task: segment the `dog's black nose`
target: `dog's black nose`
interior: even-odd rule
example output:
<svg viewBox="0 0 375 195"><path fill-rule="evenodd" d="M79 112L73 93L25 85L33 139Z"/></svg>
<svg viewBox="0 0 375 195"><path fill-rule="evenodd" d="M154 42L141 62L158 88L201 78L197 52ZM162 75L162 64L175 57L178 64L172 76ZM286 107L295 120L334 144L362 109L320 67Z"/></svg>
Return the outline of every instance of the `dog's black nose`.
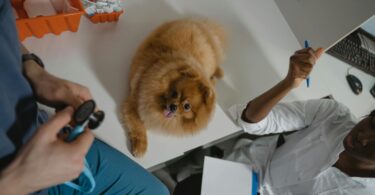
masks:
<svg viewBox="0 0 375 195"><path fill-rule="evenodd" d="M172 103L169 107L169 108L171 112L175 112L177 109L177 105L173 104Z"/></svg>

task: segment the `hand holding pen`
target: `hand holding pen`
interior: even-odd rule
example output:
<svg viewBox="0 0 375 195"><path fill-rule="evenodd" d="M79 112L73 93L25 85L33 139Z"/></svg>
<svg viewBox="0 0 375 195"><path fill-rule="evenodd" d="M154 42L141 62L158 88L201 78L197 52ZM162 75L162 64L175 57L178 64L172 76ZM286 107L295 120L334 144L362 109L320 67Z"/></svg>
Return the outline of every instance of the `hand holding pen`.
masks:
<svg viewBox="0 0 375 195"><path fill-rule="evenodd" d="M303 80L307 79L312 70L314 65L319 58L322 54L324 49L320 48L319 47L316 51L311 48L305 48L295 52L290 58L290 62L289 69L286 79L286 80L290 82L292 87L294 88L298 87Z"/></svg>

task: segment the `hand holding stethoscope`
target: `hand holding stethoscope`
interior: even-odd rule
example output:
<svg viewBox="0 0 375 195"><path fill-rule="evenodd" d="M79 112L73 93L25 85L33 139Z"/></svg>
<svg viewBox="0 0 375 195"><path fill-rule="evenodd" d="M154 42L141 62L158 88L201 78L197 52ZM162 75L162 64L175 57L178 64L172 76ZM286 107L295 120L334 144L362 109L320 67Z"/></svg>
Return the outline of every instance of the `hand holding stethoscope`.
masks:
<svg viewBox="0 0 375 195"><path fill-rule="evenodd" d="M87 128L91 130L96 129L101 123L104 119L105 115L103 111L95 111L96 105L93 100L88 100L79 106L74 113L73 118L74 127L67 127L63 129L64 133L66 136L64 140L67 142L71 142L81 134ZM95 181L86 159L84 161L84 168L81 175L85 177L89 182L90 186L83 186L73 181L65 182L64 184L77 190L82 192L89 193L93 191L96 185Z"/></svg>

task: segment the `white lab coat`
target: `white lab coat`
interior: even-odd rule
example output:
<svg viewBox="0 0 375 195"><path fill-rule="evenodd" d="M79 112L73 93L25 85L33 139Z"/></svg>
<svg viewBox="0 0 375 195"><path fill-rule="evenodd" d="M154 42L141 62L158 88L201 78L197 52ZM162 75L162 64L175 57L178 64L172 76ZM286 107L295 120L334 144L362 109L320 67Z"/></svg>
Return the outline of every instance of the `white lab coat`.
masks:
<svg viewBox="0 0 375 195"><path fill-rule="evenodd" d="M344 150L343 141L345 137L355 125L358 121L350 112L348 108L341 104L333 100L322 99L287 103L280 103L273 108L266 118L259 122L250 124L241 119L241 115L246 105L236 105L230 108L230 112L234 120L248 133L260 135L298 130L297 132L285 137L286 142L276 150L276 146L278 135L256 139L251 145L244 146L235 152L234 156L234 160L251 164L260 177L260 190L261 194L276 194L280 195L297 194L305 195L310 194L356 194L360 195L371 194L375 194L375 178L366 178L350 177L336 168L331 166L338 160L339 154Z"/></svg>

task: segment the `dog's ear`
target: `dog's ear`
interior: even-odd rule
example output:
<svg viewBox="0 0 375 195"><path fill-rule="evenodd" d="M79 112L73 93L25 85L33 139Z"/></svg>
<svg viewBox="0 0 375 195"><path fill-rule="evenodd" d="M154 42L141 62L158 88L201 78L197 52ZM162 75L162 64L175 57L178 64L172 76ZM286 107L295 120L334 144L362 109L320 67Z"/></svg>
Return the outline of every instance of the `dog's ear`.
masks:
<svg viewBox="0 0 375 195"><path fill-rule="evenodd" d="M205 104L209 104L213 102L215 99L215 94L212 88L202 83L201 83L199 87L200 91L201 90L203 97L203 101Z"/></svg>
<svg viewBox="0 0 375 195"><path fill-rule="evenodd" d="M197 72L193 69L190 67L185 67L181 68L178 70L182 76L188 77L194 79L195 79L199 78L199 76Z"/></svg>

